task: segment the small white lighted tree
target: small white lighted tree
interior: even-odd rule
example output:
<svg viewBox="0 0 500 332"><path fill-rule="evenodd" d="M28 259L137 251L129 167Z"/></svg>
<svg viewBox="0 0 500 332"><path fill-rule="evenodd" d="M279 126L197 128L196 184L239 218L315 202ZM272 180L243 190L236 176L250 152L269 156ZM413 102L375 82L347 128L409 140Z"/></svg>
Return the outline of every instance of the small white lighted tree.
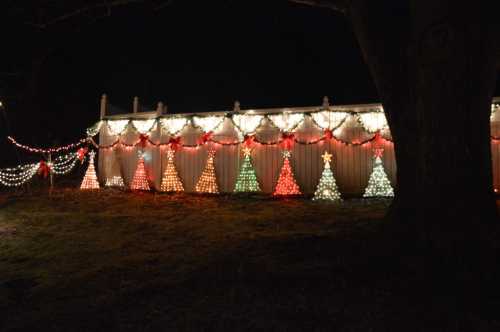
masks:
<svg viewBox="0 0 500 332"><path fill-rule="evenodd" d="M375 148L374 151L374 165L373 170L370 176L367 188L365 190L363 197L394 197L394 192L390 182L384 169L382 159L381 159L383 152L383 148Z"/></svg>

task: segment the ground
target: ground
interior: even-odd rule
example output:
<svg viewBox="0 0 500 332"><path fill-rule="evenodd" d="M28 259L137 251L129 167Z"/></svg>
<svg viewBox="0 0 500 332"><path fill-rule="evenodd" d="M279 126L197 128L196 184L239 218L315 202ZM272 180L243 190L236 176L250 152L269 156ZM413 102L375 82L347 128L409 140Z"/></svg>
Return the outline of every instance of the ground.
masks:
<svg viewBox="0 0 500 332"><path fill-rule="evenodd" d="M436 268L436 261L403 249L401 243L386 233L386 222L382 219L390 200L349 199L340 204L317 203L306 199L275 200L264 196L211 196L128 193L115 190L84 192L72 189L58 189L49 194L42 190L27 194L0 193L0 295L0 331L373 331L491 331L500 329L500 291L487 285L497 283L500 268L493 265L488 273L460 272ZM476 286L463 288L463 280Z"/></svg>

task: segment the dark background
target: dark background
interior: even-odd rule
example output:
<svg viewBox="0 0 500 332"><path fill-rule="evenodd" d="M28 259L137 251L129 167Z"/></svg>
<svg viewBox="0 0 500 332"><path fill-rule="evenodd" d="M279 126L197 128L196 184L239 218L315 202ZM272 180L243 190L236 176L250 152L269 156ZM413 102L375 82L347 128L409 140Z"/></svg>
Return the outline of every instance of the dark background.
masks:
<svg viewBox="0 0 500 332"><path fill-rule="evenodd" d="M5 142L4 136L11 133L21 142L38 146L69 143L83 137L85 128L97 121L99 116L99 100L102 93L108 94L110 104L131 112L133 95L139 96L142 106L147 109L154 109L158 101L166 102L170 112L200 112L232 109L234 100L240 100L243 109L291 106L321 105L323 95L328 95L332 104L378 102L377 93L348 21L340 14L326 9L311 8L283 1L230 1L216 0L202 2L190 1L175 1L160 10L153 10L147 4L139 3L112 9L111 16L94 20L91 13L62 22L53 28L42 30L24 22L38 12L36 6L25 5L28 11L13 10L20 2L9 2L0 24L4 35L2 57L1 97L5 105L5 114L10 125L6 126L5 116L0 119L1 149L13 156L14 149ZM26 86L32 71L31 64L41 48L50 50L41 66L34 90L34 98L27 102ZM22 152L20 160L26 160L26 153Z"/></svg>

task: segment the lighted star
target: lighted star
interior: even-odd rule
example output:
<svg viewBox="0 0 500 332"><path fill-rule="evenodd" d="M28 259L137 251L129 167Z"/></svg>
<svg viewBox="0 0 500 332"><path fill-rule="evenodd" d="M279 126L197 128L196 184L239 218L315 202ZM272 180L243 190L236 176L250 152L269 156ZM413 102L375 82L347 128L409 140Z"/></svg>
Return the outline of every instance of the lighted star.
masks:
<svg viewBox="0 0 500 332"><path fill-rule="evenodd" d="M324 163L331 162L332 154L331 154L326 151L325 151L323 155L322 156Z"/></svg>
<svg viewBox="0 0 500 332"><path fill-rule="evenodd" d="M214 149L210 149L208 152L208 158L214 158L216 151Z"/></svg>
<svg viewBox="0 0 500 332"><path fill-rule="evenodd" d="M290 158L291 156L291 152L288 150L284 150L283 153L283 157L286 158Z"/></svg>
<svg viewBox="0 0 500 332"><path fill-rule="evenodd" d="M247 147L244 147L246 148L242 148L244 149L242 150L245 157L250 156L251 154L251 149Z"/></svg>
<svg viewBox="0 0 500 332"><path fill-rule="evenodd" d="M377 148L375 149L374 150L374 155L375 157L379 157L381 158L383 154L384 150L383 148Z"/></svg>

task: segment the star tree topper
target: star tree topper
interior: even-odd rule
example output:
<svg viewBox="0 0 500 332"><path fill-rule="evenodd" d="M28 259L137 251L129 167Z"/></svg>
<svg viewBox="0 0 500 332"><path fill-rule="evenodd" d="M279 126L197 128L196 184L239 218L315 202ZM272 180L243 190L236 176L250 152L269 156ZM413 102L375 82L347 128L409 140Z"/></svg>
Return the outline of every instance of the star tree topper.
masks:
<svg viewBox="0 0 500 332"><path fill-rule="evenodd" d="M331 154L326 151L325 151L323 155L322 156L324 163L331 162L332 154Z"/></svg>
<svg viewBox="0 0 500 332"><path fill-rule="evenodd" d="M383 154L384 150L383 148L375 148L374 151L374 155L375 157L379 157L381 158Z"/></svg>
<svg viewBox="0 0 500 332"><path fill-rule="evenodd" d="M291 156L291 152L288 150L284 150L283 153L283 158L290 158Z"/></svg>
<svg viewBox="0 0 500 332"><path fill-rule="evenodd" d="M243 154L246 158L246 156L250 156L251 155L251 151L252 151L250 148L246 147L242 149L243 153Z"/></svg>

